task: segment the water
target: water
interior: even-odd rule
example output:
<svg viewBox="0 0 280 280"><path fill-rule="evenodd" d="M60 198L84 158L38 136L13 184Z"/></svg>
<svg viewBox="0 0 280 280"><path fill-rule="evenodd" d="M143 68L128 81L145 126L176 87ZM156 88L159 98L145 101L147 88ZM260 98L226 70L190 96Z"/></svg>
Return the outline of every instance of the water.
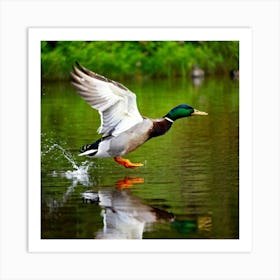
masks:
<svg viewBox="0 0 280 280"><path fill-rule="evenodd" d="M61 176L64 176L69 179L76 180L80 182L85 186L89 186L89 178L88 171L89 167L94 163L87 160L83 162L79 167L75 160L74 156L68 151L67 151L57 143L53 143L50 147L47 147L47 150L41 153L41 157L42 159L52 151L55 149L60 150L61 154L67 163L68 161L72 166L73 170L68 170L65 172L61 171L59 172ZM56 170L54 170L52 174L54 175L52 176L57 176L58 174ZM41 139L43 140L43 136ZM60 154L59 151L58 154Z"/></svg>
<svg viewBox="0 0 280 280"><path fill-rule="evenodd" d="M224 77L204 79L201 84L193 83L188 79L181 79L170 81L154 81L128 82L124 84L136 93L139 110L145 116L156 118L164 115L173 107L182 103L189 104L200 110L208 112L208 116L187 118L176 121L169 132L165 135L151 140L132 153L124 156L134 162L141 162L145 166L130 170L119 165L112 159L89 159L77 156L80 146L92 142L100 137L96 131L100 124L99 114L81 99L69 83L44 83L42 89L41 144L42 238L114 238L155 238L234 239L239 237L239 195L238 172L239 158L238 154L239 140L239 99L238 82Z"/></svg>

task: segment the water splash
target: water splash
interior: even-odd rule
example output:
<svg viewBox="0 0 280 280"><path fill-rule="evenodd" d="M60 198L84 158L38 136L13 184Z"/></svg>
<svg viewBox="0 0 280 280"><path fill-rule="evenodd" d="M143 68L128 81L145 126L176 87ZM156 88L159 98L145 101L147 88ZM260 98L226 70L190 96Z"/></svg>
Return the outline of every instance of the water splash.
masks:
<svg viewBox="0 0 280 280"><path fill-rule="evenodd" d="M90 185L90 181L88 173L89 168L92 166L92 162L86 161L81 164L83 165L77 166L76 170L71 171L69 170L64 173L66 174L64 174L67 179L76 180L78 181L76 182L81 182L83 185L88 186Z"/></svg>
<svg viewBox="0 0 280 280"><path fill-rule="evenodd" d="M78 169L79 169L79 166L77 165L73 156L69 151L66 151L63 147L62 148L59 144L55 143L53 144L49 147L48 148L46 151L42 152L41 153L42 156L44 156L48 154L50 152L55 149L59 149L62 153L65 158L72 164L73 168Z"/></svg>
<svg viewBox="0 0 280 280"><path fill-rule="evenodd" d="M49 174L54 177L61 177L70 180L70 184L64 192L63 192L61 197L55 199L52 197L45 197L45 203L49 210L49 214L52 213L64 205L74 192L76 187L79 183L87 187L91 186L93 184L92 179L88 173L90 168L93 164L93 162L87 160L79 164L71 152L67 150L57 143L53 143L53 141L49 139L43 139L45 140L42 146L42 150L41 154L42 162L46 161L50 161L54 162L60 158L62 158L66 163L71 165L72 169L67 171L55 170L46 170L47 174Z"/></svg>
<svg viewBox="0 0 280 280"><path fill-rule="evenodd" d="M61 176L73 181L73 184L76 185L77 183L81 183L85 186L89 186L90 184L90 179L88 173L89 169L93 164L93 162L87 161L82 162L79 166L72 153L63 148L62 146L56 143L52 144L46 144L45 146L46 150L41 152L41 156L44 157L50 153L51 152L57 151L57 150L61 152L61 153L55 156L59 156L62 155L65 160L72 165L73 170L62 171L58 171L54 170L51 174L55 177L60 175Z"/></svg>

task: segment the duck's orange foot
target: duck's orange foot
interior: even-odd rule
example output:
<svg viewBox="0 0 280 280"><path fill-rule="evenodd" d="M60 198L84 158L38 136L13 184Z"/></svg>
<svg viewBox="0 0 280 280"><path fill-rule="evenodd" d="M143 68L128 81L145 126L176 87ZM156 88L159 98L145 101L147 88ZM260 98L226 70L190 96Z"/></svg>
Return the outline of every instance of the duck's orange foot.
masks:
<svg viewBox="0 0 280 280"><path fill-rule="evenodd" d="M130 163L132 162L128 159L126 159L119 157L114 157L114 160L118 163L122 165L127 168L134 168L139 167L144 165L141 163Z"/></svg>

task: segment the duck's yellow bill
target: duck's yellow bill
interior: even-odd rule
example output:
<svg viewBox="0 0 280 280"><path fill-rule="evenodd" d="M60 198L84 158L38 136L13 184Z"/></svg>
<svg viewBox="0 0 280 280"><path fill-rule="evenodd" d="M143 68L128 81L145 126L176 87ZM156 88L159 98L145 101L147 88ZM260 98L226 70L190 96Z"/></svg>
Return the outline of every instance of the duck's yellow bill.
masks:
<svg viewBox="0 0 280 280"><path fill-rule="evenodd" d="M208 115L208 113L204 112L194 109L194 112L190 115L194 116L201 115Z"/></svg>

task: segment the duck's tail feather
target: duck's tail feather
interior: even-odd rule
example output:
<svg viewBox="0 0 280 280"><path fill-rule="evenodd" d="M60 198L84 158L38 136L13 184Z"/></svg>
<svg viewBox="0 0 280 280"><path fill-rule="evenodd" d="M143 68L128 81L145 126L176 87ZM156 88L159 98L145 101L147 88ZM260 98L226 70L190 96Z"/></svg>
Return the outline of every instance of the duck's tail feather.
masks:
<svg viewBox="0 0 280 280"><path fill-rule="evenodd" d="M97 153L98 149L98 147L100 143L103 140L101 139L100 139L95 142L91 144L87 144L81 147L79 151L79 156L88 156L92 157L93 156Z"/></svg>
<svg viewBox="0 0 280 280"><path fill-rule="evenodd" d="M97 152L97 150L95 149L92 149L88 150L84 152L81 152L77 155L80 156L94 156Z"/></svg>

